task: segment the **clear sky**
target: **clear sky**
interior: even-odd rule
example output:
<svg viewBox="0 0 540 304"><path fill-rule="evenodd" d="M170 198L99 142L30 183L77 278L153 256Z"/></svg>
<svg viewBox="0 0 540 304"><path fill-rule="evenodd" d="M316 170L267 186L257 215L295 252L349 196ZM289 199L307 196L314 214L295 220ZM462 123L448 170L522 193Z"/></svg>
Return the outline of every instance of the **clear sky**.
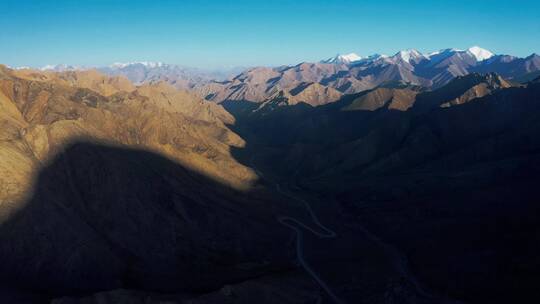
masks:
<svg viewBox="0 0 540 304"><path fill-rule="evenodd" d="M340 53L355 52L361 55L376 53L392 54L401 49L414 48L424 52L450 47L463 48L478 45L494 52L522 56L540 52L540 1L481 0L471 1L454 0L408 1L283 0L279 1L230 1L220 0L177 1L51 0L0 0L0 63L16 66L38 66L61 63L92 66L131 61L159 61L206 68L238 66L293 64L304 61L316 61Z"/></svg>

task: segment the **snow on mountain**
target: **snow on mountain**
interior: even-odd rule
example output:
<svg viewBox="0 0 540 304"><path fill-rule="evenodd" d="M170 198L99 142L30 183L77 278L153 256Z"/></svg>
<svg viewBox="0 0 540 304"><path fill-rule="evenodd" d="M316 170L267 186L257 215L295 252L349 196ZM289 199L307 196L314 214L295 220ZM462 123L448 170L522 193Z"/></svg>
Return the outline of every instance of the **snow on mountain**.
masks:
<svg viewBox="0 0 540 304"><path fill-rule="evenodd" d="M365 57L360 56L354 53L342 55L339 54L333 57L320 61L322 63L341 64L362 63L364 64L376 61L381 59L388 62L394 62L398 60L410 63L413 61L418 62L429 57L413 49L400 51L392 56L385 55L381 54L375 54Z"/></svg>
<svg viewBox="0 0 540 304"><path fill-rule="evenodd" d="M155 68L164 66L164 63L160 62L143 61L141 62L130 62L124 63L116 62L109 66L112 68L123 68L134 65L142 65L148 68Z"/></svg>
<svg viewBox="0 0 540 304"><path fill-rule="evenodd" d="M477 61L482 61L490 58L494 56L494 54L488 50L481 48L477 46L474 46L467 49L467 53L468 53L475 57Z"/></svg>
<svg viewBox="0 0 540 304"><path fill-rule="evenodd" d="M46 65L42 67L39 69L43 71L49 70L53 70L55 69L57 65Z"/></svg>
<svg viewBox="0 0 540 304"><path fill-rule="evenodd" d="M430 65L434 65L458 53L464 53L465 51L460 49L450 48L446 48L448 49L443 49L429 53L425 56L430 60Z"/></svg>
<svg viewBox="0 0 540 304"><path fill-rule="evenodd" d="M40 68L38 68L42 71L48 71L61 72L68 71L83 70L86 68L79 66L75 66L63 64L58 64L56 65L46 65Z"/></svg>
<svg viewBox="0 0 540 304"><path fill-rule="evenodd" d="M335 56L325 60L322 60L321 63L333 63L335 64L340 63L347 64L362 60L364 58L354 53L350 53L348 54L343 54L345 55L338 54Z"/></svg>
<svg viewBox="0 0 540 304"><path fill-rule="evenodd" d="M377 60L380 59L388 58L390 56L383 54L374 54L372 55L371 55L362 59L362 61L367 62L372 62Z"/></svg>
<svg viewBox="0 0 540 304"><path fill-rule="evenodd" d="M425 55L414 49L407 49L409 50L404 50L400 51L390 58L393 58L394 60L399 59L403 60L404 62L411 63L417 63L422 60L427 58Z"/></svg>
<svg viewBox="0 0 540 304"><path fill-rule="evenodd" d="M446 48L448 49L443 49L429 53L426 56L429 58L446 54L453 54L457 52L463 52L464 50L453 48Z"/></svg>
<svg viewBox="0 0 540 304"><path fill-rule="evenodd" d="M476 45L465 50L452 48L443 49L429 53L424 54L414 49L401 50L392 56L381 55L375 54L367 57L363 57L353 53L343 55L339 54L326 60L322 60L321 63L345 64L373 62L379 59L383 59L388 62L402 61L411 64L416 64L424 60L429 60L433 64L441 61L455 54L459 54L471 56L477 61L482 61L495 56L491 51L481 48Z"/></svg>
<svg viewBox="0 0 540 304"><path fill-rule="evenodd" d="M6 66L9 68L16 70L23 70L32 69L31 67L27 66L22 66L16 67Z"/></svg>

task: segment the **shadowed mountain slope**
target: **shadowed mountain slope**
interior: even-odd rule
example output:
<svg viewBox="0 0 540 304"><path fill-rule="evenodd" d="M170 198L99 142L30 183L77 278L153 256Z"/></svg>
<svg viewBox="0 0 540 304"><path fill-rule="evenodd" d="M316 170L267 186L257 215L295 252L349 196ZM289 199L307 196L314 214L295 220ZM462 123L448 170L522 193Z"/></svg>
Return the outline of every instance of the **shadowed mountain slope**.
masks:
<svg viewBox="0 0 540 304"><path fill-rule="evenodd" d="M285 251L269 250L276 241L286 238L286 232L273 218L276 206L263 196L242 194L220 184L151 152L88 142L72 142L45 165L36 178L31 198L0 225L1 280L5 282L50 293L59 293L104 290L124 287L159 290L205 290L219 287L223 284L255 276L277 265L284 265Z"/></svg>
<svg viewBox="0 0 540 304"><path fill-rule="evenodd" d="M232 158L229 150L231 146L243 146L243 140L226 127L224 123L234 123L234 118L218 106L162 84L147 85L128 91L117 90L108 97L79 86L86 72L70 72L53 74L37 72L19 77L21 72L1 67L0 72L0 140L0 201L2 280L37 290L50 292L87 291L129 286L151 289L167 289L178 285L193 289L223 285L218 273L211 273L210 269L219 269L230 280L235 281L234 271L225 268L251 260L250 253L238 247L238 240L250 246L259 241L243 240L225 228L240 231L249 225L244 220L257 222L263 230L277 225L272 216L272 204L262 204L272 196L266 194L258 198L244 199L240 193L255 185L255 174ZM247 212L252 214L237 215L245 220L234 219L234 212ZM258 234L265 243L276 237ZM67 82L66 73L74 77L75 82ZM201 273L200 279L186 273ZM241 200L252 205L242 207ZM281 229L269 229L270 235ZM214 209L218 212L213 214L206 208ZM248 271L243 277L256 274ZM259 255L258 261L266 259Z"/></svg>
<svg viewBox="0 0 540 304"><path fill-rule="evenodd" d="M258 159L267 174L273 174L296 185L305 191L324 194L339 207L352 225L363 225L407 253L416 273L431 287L454 298L473 303L504 303L518 299L540 298L534 287L540 280L538 264L539 247L531 245L540 242L538 192L534 185L540 180L540 123L540 83L533 81L524 86L514 87L496 74L472 74L454 79L446 86L430 92L416 91L412 88L380 88L347 96L336 102L316 108L307 106L280 107L270 112L238 115L236 131L254 145L246 148L260 152ZM408 107L391 109L389 105L398 100Z"/></svg>

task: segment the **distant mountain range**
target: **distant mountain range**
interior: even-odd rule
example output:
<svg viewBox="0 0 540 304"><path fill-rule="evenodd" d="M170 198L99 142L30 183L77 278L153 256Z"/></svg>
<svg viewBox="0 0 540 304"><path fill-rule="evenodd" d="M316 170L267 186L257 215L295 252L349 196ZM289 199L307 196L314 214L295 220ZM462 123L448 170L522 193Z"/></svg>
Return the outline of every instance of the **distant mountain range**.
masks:
<svg viewBox="0 0 540 304"><path fill-rule="evenodd" d="M267 102L278 96L285 96L293 104L304 102L315 106L334 101L342 94L356 93L390 83L402 83L436 89L446 84L455 77L477 72L496 72L508 80L529 79L528 74L540 71L540 56L535 54L522 58L507 55L496 55L487 50L475 46L466 50L446 49L431 53L425 54L413 49L400 51L393 56L375 55L364 57L354 54L340 55L315 63L301 63L294 66L270 67L258 67L247 70L230 80L223 82L216 82L198 87L196 90L207 99L219 102L229 100L240 100L261 103ZM312 94L304 90L316 91L318 94ZM326 98L320 94L327 94ZM312 89L316 85L317 89Z"/></svg>
<svg viewBox="0 0 540 304"><path fill-rule="evenodd" d="M464 50L449 48L425 54L414 49L402 50L391 56L378 54L363 56L353 53L335 56L315 63L305 62L292 66L241 68L234 68L211 71L158 62L140 62L116 63L106 67L94 68L110 76L125 76L136 85L164 81L180 89L191 90L203 98L219 103L225 101L247 101L259 103L267 103L278 97L290 104L305 103L316 106L336 101L343 95L357 93L391 83L400 83L434 89L441 87L454 78L477 72L484 73L495 72L510 81L519 82L534 79L540 70L540 56L536 54L523 58L507 55L497 55L490 51L477 46ZM59 65L53 66L49 65L40 69L46 71L65 71L91 69L79 66Z"/></svg>
<svg viewBox="0 0 540 304"><path fill-rule="evenodd" d="M215 70L206 70L181 66L172 64L167 64L159 62L133 62L131 63L116 63L107 67L98 68L98 70L108 75L115 76L122 75L126 77L136 84L150 83L160 81L164 81L180 89L191 89L195 87L203 85L212 81L221 81L233 76L245 69L240 67Z"/></svg>
<svg viewBox="0 0 540 304"><path fill-rule="evenodd" d="M467 54L468 56L472 56L478 61L482 61L495 56L492 52L476 46L474 46L466 50L452 49L444 49L427 54L423 54L418 51L413 49L407 50L403 50L394 55L399 57L403 60L409 62L412 60L425 59L432 59L439 60L441 57L450 56L457 53ZM362 62L372 62L381 58L388 58L388 55L375 54L365 57L363 57L354 53L348 53L350 54L342 55L338 54L335 56L325 60L322 60L321 63L348 64L354 64Z"/></svg>
<svg viewBox="0 0 540 304"><path fill-rule="evenodd" d="M189 67L173 64L169 64L158 62L143 61L141 62L115 63L111 65L103 67L90 67L61 64L55 65L46 65L38 70L47 71L59 72L89 70L95 69L109 76L125 76L132 82L137 85L148 83L152 83L160 81L164 81L180 89L191 89L197 86L203 85L212 81L222 81L234 76L246 68L240 67L234 67L208 70ZM20 67L16 69L31 69L28 67Z"/></svg>

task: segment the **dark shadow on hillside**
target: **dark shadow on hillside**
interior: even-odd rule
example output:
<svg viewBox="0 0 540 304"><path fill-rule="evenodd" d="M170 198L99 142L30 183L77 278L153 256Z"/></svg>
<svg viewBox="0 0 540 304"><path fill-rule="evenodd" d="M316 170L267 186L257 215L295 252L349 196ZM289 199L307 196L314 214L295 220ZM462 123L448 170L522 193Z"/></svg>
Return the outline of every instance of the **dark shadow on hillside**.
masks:
<svg viewBox="0 0 540 304"><path fill-rule="evenodd" d="M470 88L469 80L479 75L473 75L469 78L460 78L454 83L438 91L421 94L417 100L420 104L408 111L395 111L383 107L373 111L340 111L354 100L368 92L345 97L336 103L314 108L295 106L278 107L274 112L245 115L250 109L239 110L243 103L232 105L233 100L224 106L236 117L236 124L230 127L248 141L245 149L233 149L233 155L247 166L255 165L262 174L308 196L326 198L326 207L321 207L322 212L340 210L343 217L336 227L353 227L358 233L348 241L357 241L363 238L361 231L365 226L379 237L394 245L406 254L419 280L443 295L473 303L494 303L525 302L529 299L540 299L536 286L540 283L540 224L539 188L535 186L540 180L540 125L538 121L540 110L540 87L538 83L525 87L502 89L460 105L441 109L440 104L461 95Z"/></svg>
<svg viewBox="0 0 540 304"><path fill-rule="evenodd" d="M246 166L253 167L252 156L260 159L258 170L268 175L276 175L276 169L282 178L289 178L298 170L304 178L313 175L317 170L324 171L324 167L340 166L340 159L351 158L351 154L361 153L357 158L366 160L351 163L347 171L359 173L368 169L379 172L413 167L431 160L440 159L442 155L452 153L490 137L514 129L513 123L528 132L533 132L523 122L522 116L530 116L531 111L536 111L534 100L539 86L532 86L528 89L512 88L502 90L492 89L496 96L489 95L466 102L458 107L442 108L443 104L467 92L471 87L484 82L499 82L496 74L473 74L456 78L445 87L432 91L423 92L416 86L386 84L385 89L407 89L415 99L407 110L397 110L389 108L394 98L387 99L384 104L375 102L379 93L375 89L345 96L336 102L317 107L300 104L257 109L260 103L245 101L226 101L222 104L236 119L235 124L228 126L246 140L246 146L241 149L232 148L233 155ZM396 151L408 153L386 168L368 168L383 161ZM502 100L514 100L519 104L515 109L511 109L510 103ZM307 162L314 155L319 155L323 159ZM505 147L509 153L493 153L498 154L513 153L511 148ZM358 102L366 103L359 107Z"/></svg>
<svg viewBox="0 0 540 304"><path fill-rule="evenodd" d="M398 111L389 111L384 107L376 111L366 110L342 111L356 99L372 91L365 91L360 93L348 95L336 102L317 107L303 103L259 109L260 103L245 101L226 101L221 104L225 109L235 117L235 123L227 126L246 140L246 146L240 149L232 147L232 154L240 162L246 166L251 167L256 166L263 176L268 177L272 176L284 183L291 183L300 184L317 169L315 164L303 163L316 153L321 153L323 149L341 144L364 136L374 129L383 127L386 131L398 127L410 118L410 113Z"/></svg>
<svg viewBox="0 0 540 304"><path fill-rule="evenodd" d="M78 141L69 145L38 173L31 199L14 215L0 225L0 284L55 295L76 294L121 288L176 292L202 292L219 288L225 284L244 280L291 267L290 251L275 245L289 240L290 233L275 220L278 207L266 193L242 193L223 185L152 152L91 142Z"/></svg>

